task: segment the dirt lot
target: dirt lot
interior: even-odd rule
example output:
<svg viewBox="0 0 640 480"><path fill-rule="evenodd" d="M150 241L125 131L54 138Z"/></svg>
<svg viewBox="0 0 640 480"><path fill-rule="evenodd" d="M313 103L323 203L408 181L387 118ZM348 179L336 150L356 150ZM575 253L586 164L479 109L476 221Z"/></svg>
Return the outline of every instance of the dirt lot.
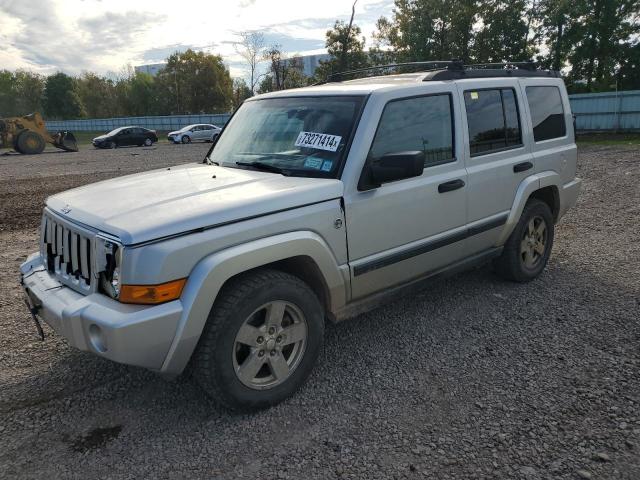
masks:
<svg viewBox="0 0 640 480"><path fill-rule="evenodd" d="M37 248L37 229L44 197L59 190L123 174L202 159L207 145L161 145L149 149L87 150L74 154L52 152L38 156L0 156L0 374L0 478L382 478L560 478L639 479L640 471L640 152L636 146L581 146L579 175L585 180L578 206L558 225L553 255L546 273L528 285L515 285L499 280L485 267L437 283L421 295L404 299L343 324L330 326L320 362L306 386L292 399L268 411L252 415L231 415L211 404L189 380L167 382L146 371L111 363L73 349L48 329L45 343L37 341L17 284L19 262Z"/></svg>

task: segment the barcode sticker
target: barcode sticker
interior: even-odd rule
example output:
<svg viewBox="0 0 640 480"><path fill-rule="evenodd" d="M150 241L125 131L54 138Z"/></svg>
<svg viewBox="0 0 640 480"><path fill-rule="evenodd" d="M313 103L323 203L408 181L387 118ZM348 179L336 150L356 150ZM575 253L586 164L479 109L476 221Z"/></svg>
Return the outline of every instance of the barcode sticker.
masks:
<svg viewBox="0 0 640 480"><path fill-rule="evenodd" d="M304 132L304 131L299 134L294 146L310 148L335 152L339 146L342 136L311 132Z"/></svg>

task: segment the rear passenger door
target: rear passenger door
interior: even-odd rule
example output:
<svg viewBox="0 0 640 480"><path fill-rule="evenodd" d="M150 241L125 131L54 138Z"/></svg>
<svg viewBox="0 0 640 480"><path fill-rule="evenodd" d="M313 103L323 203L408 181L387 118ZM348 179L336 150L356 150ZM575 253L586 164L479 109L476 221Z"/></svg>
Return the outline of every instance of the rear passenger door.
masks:
<svg viewBox="0 0 640 480"><path fill-rule="evenodd" d="M479 86L476 80L473 85L469 82L459 82L458 87L460 92L461 108L465 112L463 129L465 158L468 175L468 222L469 236L468 247L471 254L488 249L497 241L515 199L516 192L523 179L535 172L531 154L523 138L523 101L517 80L492 80Z"/></svg>

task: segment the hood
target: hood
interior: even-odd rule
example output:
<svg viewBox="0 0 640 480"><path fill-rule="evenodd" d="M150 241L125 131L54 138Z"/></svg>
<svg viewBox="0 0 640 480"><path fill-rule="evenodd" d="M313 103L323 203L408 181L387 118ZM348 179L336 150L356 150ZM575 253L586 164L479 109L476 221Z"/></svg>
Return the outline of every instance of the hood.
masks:
<svg viewBox="0 0 640 480"><path fill-rule="evenodd" d="M101 135L94 138L93 141L98 141L107 139L110 136L106 134L103 135Z"/></svg>
<svg viewBox="0 0 640 480"><path fill-rule="evenodd" d="M116 178L92 184L57 194L47 199L47 206L62 216L116 236L126 245L144 242L197 229L226 223L340 197L344 194L341 180L317 178L287 177L273 173L200 164L188 164L179 166Z"/></svg>
<svg viewBox="0 0 640 480"><path fill-rule="evenodd" d="M168 136L171 135L177 135L181 132L179 131L174 131L170 132L167 134Z"/></svg>

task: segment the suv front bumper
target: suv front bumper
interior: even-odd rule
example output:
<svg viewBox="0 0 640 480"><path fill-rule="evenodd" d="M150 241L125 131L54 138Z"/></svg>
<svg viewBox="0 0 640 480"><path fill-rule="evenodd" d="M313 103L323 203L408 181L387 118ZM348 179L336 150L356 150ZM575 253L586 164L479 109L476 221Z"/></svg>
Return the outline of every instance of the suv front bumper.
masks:
<svg viewBox="0 0 640 480"><path fill-rule="evenodd" d="M61 284L47 270L38 253L33 253L21 266L21 282L28 302L42 319L73 346L81 350L90 352L116 362L143 367L154 370L160 370L175 336L177 326L183 310L182 303L178 300L155 306L128 305L116 301L101 293L94 293L85 296Z"/></svg>

